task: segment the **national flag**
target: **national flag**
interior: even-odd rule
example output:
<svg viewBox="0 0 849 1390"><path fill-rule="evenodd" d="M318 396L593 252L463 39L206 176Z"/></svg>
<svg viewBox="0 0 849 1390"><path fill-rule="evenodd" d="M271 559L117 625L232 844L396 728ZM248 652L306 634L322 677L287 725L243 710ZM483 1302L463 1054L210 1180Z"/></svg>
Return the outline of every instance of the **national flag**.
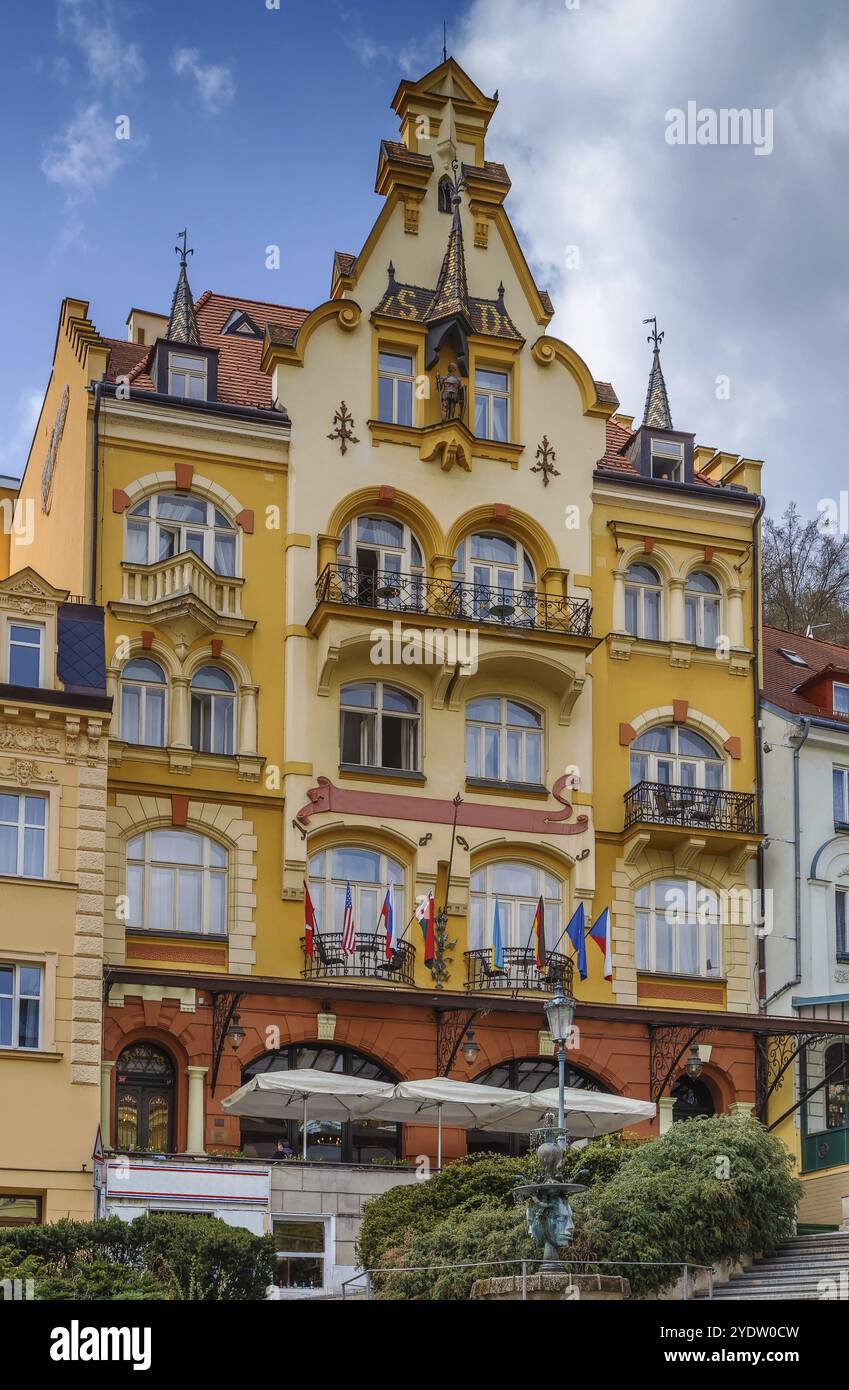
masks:
<svg viewBox="0 0 849 1390"><path fill-rule="evenodd" d="M435 957L435 935L434 900L432 890L425 898L420 899L416 912L416 918L421 928L424 940L424 949L423 956L425 966L431 967Z"/></svg>
<svg viewBox="0 0 849 1390"><path fill-rule="evenodd" d="M538 969L543 969L546 963L545 927L544 922L544 899L540 895L533 921L533 932L535 947L535 962Z"/></svg>
<svg viewBox="0 0 849 1390"><path fill-rule="evenodd" d="M318 928L314 906L312 902L307 882L304 880L304 945L305 955L311 958L314 954L314 935Z"/></svg>
<svg viewBox="0 0 849 1390"><path fill-rule="evenodd" d="M386 895L382 906L379 920L383 922L386 934L386 960L391 960L397 948L393 893L393 886L391 882L387 888Z"/></svg>
<svg viewBox="0 0 849 1390"><path fill-rule="evenodd" d="M353 910L351 887L349 880L346 884L346 891L342 927L342 949L345 954L352 956L356 953L357 941Z"/></svg>
<svg viewBox="0 0 849 1390"><path fill-rule="evenodd" d="M499 901L496 894L494 910L491 953L491 969L496 970L503 970L504 957L500 921Z"/></svg>
<svg viewBox="0 0 849 1390"><path fill-rule="evenodd" d="M576 961L580 979L585 980L588 974L586 951L584 908L583 902L580 902L565 931L576 952Z"/></svg>
<svg viewBox="0 0 849 1390"><path fill-rule="evenodd" d="M590 928L588 936L596 942L604 956L604 979L610 981L613 977L611 947L610 908L605 908Z"/></svg>

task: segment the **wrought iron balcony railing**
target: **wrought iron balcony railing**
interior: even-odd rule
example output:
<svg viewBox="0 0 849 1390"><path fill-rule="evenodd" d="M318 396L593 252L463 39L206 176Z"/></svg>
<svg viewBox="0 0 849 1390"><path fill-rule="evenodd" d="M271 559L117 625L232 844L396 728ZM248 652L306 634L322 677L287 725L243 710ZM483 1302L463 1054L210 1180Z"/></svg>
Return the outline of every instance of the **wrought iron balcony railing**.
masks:
<svg viewBox="0 0 849 1390"><path fill-rule="evenodd" d="M691 828L719 830L753 834L757 832L756 798L754 794L653 782L640 782L625 793L625 829L639 822Z"/></svg>
<svg viewBox="0 0 849 1390"><path fill-rule="evenodd" d="M302 973L305 979L374 979L397 984L414 985L415 946L403 940L396 949L390 961L386 957L385 935L382 933L359 935L354 952L350 954L344 951L342 933L315 932L313 940L314 952L312 956L304 955L305 965Z"/></svg>
<svg viewBox="0 0 849 1390"><path fill-rule="evenodd" d="M571 959L559 953L550 953L543 968L537 966L533 948L504 948L502 966L498 969L491 964L491 949L480 949L466 952L466 989L471 992L486 992L494 990L550 992L560 985L568 996L572 994L573 966Z"/></svg>
<svg viewBox="0 0 849 1390"><path fill-rule="evenodd" d="M550 631L579 636L591 636L592 610L588 600L570 597L543 597L534 589L520 590L385 570L379 571L344 565L326 566L316 583L316 602L331 602L382 610L396 614L417 613L440 619L457 619L472 623L484 623L506 628Z"/></svg>

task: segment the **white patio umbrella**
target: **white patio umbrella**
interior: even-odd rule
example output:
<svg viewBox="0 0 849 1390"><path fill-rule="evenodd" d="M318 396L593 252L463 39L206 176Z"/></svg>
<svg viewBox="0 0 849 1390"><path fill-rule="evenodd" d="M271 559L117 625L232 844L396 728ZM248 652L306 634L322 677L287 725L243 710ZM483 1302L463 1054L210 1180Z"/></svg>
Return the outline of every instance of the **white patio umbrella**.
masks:
<svg viewBox="0 0 849 1390"><path fill-rule="evenodd" d="M368 1116L370 1106L394 1091L391 1083L315 1069L295 1069L260 1074L220 1102L230 1114L259 1118L286 1119L296 1118L301 1121L303 1129L303 1158L307 1153L307 1124L309 1119L344 1121L355 1117L364 1118Z"/></svg>
<svg viewBox="0 0 849 1390"><path fill-rule="evenodd" d="M367 1118L403 1123L434 1124L438 1127L438 1168L442 1167L442 1124L452 1127L500 1130L508 1128L510 1120L527 1109L530 1098L525 1092L474 1084L442 1077L436 1077L424 1080L401 1082L390 1088L387 1096L368 1105ZM527 1129L535 1127L531 1122Z"/></svg>
<svg viewBox="0 0 849 1390"><path fill-rule="evenodd" d="M564 1088L565 1123L570 1138L592 1138L603 1134L617 1132L630 1126L654 1119L657 1107L654 1103L581 1088ZM551 1113L556 1116L558 1112L558 1092L556 1087L528 1093L528 1108L518 1112L502 1126L490 1126L517 1132L526 1132L538 1126L544 1114Z"/></svg>

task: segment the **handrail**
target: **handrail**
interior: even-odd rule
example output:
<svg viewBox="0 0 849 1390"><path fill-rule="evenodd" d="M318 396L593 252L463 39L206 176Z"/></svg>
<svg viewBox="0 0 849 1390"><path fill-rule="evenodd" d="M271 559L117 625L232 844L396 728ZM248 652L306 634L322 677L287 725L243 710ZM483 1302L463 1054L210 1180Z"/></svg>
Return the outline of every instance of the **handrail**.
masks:
<svg viewBox="0 0 849 1390"><path fill-rule="evenodd" d="M366 1297L373 1300L372 1276L380 1274L474 1269L493 1266L521 1266L522 1282L522 1301L527 1300L527 1280L528 1266L534 1264L550 1266L552 1262L541 1256L521 1259L479 1260L441 1265L403 1266L365 1269L348 1278L341 1284L342 1298L345 1302L347 1286L361 1279L366 1279ZM684 1274L684 1300L690 1300L690 1270L701 1271L708 1273L708 1299L713 1300L714 1282L714 1267L690 1262L633 1261L621 1260L597 1260L585 1258L580 1260L557 1260L557 1266L611 1266L617 1268L666 1268L682 1270Z"/></svg>
<svg viewBox="0 0 849 1390"><path fill-rule="evenodd" d="M710 829L752 834L757 833L756 795L715 788L702 788L681 784L640 781L624 793L625 811L625 829L638 823L682 826L692 828Z"/></svg>

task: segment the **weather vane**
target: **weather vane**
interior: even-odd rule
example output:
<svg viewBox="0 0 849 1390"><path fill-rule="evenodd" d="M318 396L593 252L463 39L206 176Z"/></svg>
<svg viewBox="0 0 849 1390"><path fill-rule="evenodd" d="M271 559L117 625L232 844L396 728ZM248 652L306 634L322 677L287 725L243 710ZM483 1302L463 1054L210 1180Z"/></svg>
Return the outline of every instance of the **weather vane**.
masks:
<svg viewBox="0 0 849 1390"><path fill-rule="evenodd" d="M655 352L659 351L660 345L665 335L663 331L658 334L657 327L657 321L656 317L643 319L643 324L650 324L653 326L651 334L647 337L647 341L653 345Z"/></svg>
<svg viewBox="0 0 849 1390"><path fill-rule="evenodd" d="M187 249L187 229L177 234L178 238L182 238L182 247L178 245L175 249L176 253L181 257L181 264L184 268L187 263L187 256L194 254L192 247Z"/></svg>

